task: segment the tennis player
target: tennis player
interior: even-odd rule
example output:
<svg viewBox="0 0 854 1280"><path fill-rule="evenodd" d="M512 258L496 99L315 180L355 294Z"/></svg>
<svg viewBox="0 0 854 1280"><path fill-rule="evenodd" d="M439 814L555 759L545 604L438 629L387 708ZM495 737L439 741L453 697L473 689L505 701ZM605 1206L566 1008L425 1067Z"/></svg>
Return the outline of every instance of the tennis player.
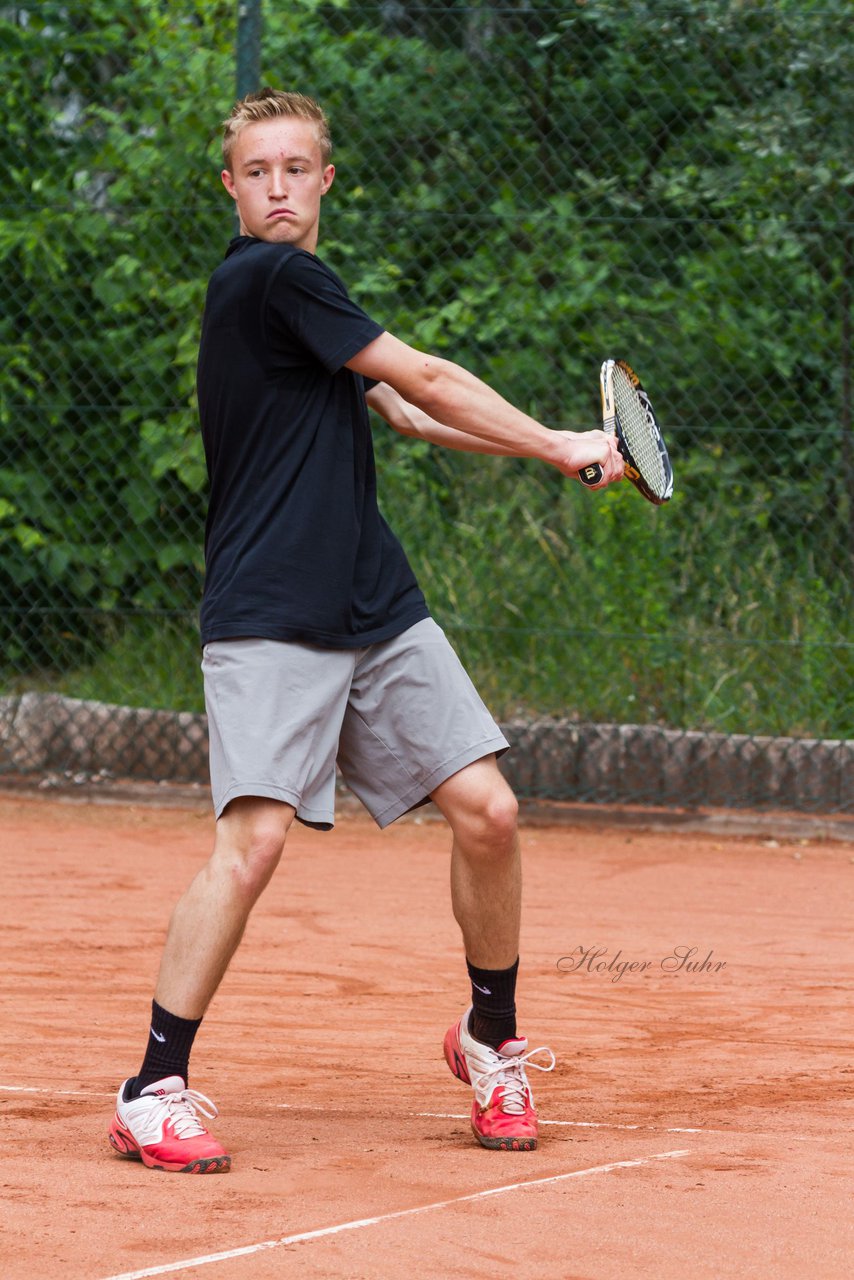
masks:
<svg viewBox="0 0 854 1280"><path fill-rule="evenodd" d="M335 765L381 828L432 798L452 829L452 906L463 937L473 998L444 1039L450 1070L473 1089L472 1124L477 1140L490 1149L532 1150L537 1144L537 1118L525 1066L552 1069L551 1050L531 1050L515 1024L521 884L516 800L495 762L508 745L428 609L402 548L378 511L368 405L400 433L449 448L542 459L570 478L594 461L604 467L600 488L624 474L613 436L546 429L456 364L418 351L387 331L350 300L342 281L316 256L321 206L335 176L328 125L320 106L302 95L265 89L237 103L224 125L224 186L236 203L240 230L208 284L198 365L198 397L210 484L201 629L215 827L213 854L174 908L156 985L147 1047L141 1068L120 1087L110 1138L113 1148L160 1170L205 1173L228 1170L231 1156L203 1123L217 1114L214 1103L187 1085L193 1037L240 941L251 910L277 868L292 821L328 830L334 822Z"/></svg>

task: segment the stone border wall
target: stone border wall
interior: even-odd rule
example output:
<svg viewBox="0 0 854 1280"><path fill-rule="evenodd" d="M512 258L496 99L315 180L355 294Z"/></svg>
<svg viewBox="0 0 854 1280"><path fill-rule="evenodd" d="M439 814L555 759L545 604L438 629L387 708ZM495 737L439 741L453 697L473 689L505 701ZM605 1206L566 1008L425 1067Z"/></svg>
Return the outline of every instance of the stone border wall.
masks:
<svg viewBox="0 0 854 1280"><path fill-rule="evenodd" d="M502 759L503 771L521 798L684 807L774 808L826 813L854 812L854 741L729 735L646 726L579 723L568 719L513 719L502 726L514 749ZM207 727L205 715L117 706L51 694L28 694L0 697L0 781L4 776L207 783Z"/></svg>

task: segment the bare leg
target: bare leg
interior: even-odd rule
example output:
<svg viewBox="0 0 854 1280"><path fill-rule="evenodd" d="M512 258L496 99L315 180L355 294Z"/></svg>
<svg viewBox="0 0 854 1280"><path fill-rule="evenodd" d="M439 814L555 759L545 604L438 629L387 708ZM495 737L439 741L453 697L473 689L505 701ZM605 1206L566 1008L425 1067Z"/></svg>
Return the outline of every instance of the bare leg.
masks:
<svg viewBox="0 0 854 1280"><path fill-rule="evenodd" d="M484 969L504 969L513 965L519 954L521 902L521 860L517 826L518 806L513 793L499 771L493 755L469 765L439 786L432 797L452 828L451 888L453 911L462 932L467 958L472 964Z"/></svg>
<svg viewBox="0 0 854 1280"><path fill-rule="evenodd" d="M242 797L233 801L217 823L213 854L204 868L199 872L174 909L162 957L155 998L160 1006L181 1018L197 1019L203 1016L224 975L242 937L251 909L270 879L280 859L294 810L291 806L266 798Z"/></svg>
<svg viewBox="0 0 854 1280"><path fill-rule="evenodd" d="M515 997L515 965L519 952L521 893L521 863L517 824L518 806L493 757L486 757L454 775L432 796L451 825L453 832L451 875L453 910L461 929L469 964L498 986L480 987L472 976L472 1012L451 1027L444 1038L444 1056L453 1075L474 1089L471 1122L477 1140L487 1148L520 1151L535 1150L538 1140L538 1121L525 1070L532 1056L526 1052L527 1042L515 1034L515 1015L507 1005Z"/></svg>

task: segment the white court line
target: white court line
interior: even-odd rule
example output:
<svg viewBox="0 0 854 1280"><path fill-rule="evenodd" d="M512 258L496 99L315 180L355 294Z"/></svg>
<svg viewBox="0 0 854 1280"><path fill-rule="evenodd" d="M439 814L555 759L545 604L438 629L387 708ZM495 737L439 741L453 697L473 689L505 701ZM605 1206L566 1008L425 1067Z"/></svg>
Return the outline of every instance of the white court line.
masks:
<svg viewBox="0 0 854 1280"><path fill-rule="evenodd" d="M729 1133L733 1131L700 1128L655 1126L606 1122L573 1121L544 1119L540 1117L539 1124L560 1127L580 1127L629 1131L694 1134ZM115 1092L105 1093L92 1091L58 1090L28 1086L0 1085L0 1093L22 1093L61 1096L111 1098L115 1097ZM320 1104L271 1104L274 1108L301 1111L315 1111L329 1114L344 1113L344 1109L331 1108ZM407 1113L412 1118L434 1118L464 1120L470 1119L468 1113L419 1113Z"/></svg>
<svg viewBox="0 0 854 1280"><path fill-rule="evenodd" d="M699 1134L725 1134L733 1131L688 1127L670 1127L623 1123L556 1120L539 1118L540 1126L547 1125L563 1127L580 1127L645 1132ZM276 1109L284 1109L298 1111L314 1111L332 1114L352 1114L346 1108L332 1108L319 1104L273 1104ZM470 1120L470 1113L444 1113L416 1112L405 1114L410 1118L434 1118L460 1120Z"/></svg>
<svg viewBox="0 0 854 1280"><path fill-rule="evenodd" d="M687 1150L675 1150L631 1160L618 1161L561 1174L496 1187L446 1200L326 1227L220 1252L107 1277L106 1280L141 1280L254 1254L301 1242L310 1241L413 1216L456 1205L531 1187L545 1185L619 1169L643 1166L653 1161L678 1158L692 1154Z"/></svg>
<svg viewBox="0 0 854 1280"><path fill-rule="evenodd" d="M0 1085L0 1092L13 1093L23 1093L56 1096L94 1097L107 1097L114 1098L116 1091L106 1093L90 1091L53 1089L54 1088L33 1087L6 1085Z"/></svg>
<svg viewBox="0 0 854 1280"><path fill-rule="evenodd" d="M570 1121L562 1120L552 1120L539 1117L538 1122L540 1126L546 1125L566 1127L584 1127L588 1128L694 1134L709 1133L724 1133L729 1131L682 1127L667 1127L607 1122ZM470 1118L468 1113L409 1113L415 1117L422 1118L433 1118L467 1120ZM290 1104L276 1104L283 1108Z"/></svg>

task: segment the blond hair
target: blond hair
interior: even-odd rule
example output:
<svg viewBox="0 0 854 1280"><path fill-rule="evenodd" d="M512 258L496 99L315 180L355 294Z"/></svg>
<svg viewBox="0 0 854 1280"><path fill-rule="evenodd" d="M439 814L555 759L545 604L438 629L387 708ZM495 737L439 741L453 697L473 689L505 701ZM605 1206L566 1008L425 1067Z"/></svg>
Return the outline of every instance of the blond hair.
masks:
<svg viewBox="0 0 854 1280"><path fill-rule="evenodd" d="M255 93L251 93L236 103L223 125L223 156L226 167L231 170L231 157L236 140L241 130L249 124L277 118L294 117L314 122L318 128L318 137L324 166L328 164L332 153L332 144L328 121L321 107L312 99L299 93L281 91L266 87Z"/></svg>

